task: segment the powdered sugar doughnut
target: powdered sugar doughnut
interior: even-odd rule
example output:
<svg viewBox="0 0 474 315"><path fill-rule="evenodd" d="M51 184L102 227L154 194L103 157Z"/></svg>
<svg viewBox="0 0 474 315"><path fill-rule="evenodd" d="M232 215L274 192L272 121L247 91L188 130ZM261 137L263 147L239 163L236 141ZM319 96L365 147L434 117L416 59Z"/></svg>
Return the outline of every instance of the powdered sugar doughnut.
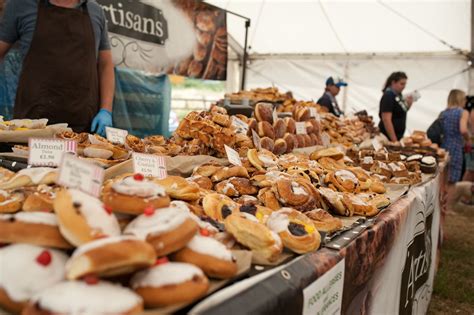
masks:
<svg viewBox="0 0 474 315"><path fill-rule="evenodd" d="M209 281L201 269L191 264L175 262L167 262L153 267L138 273L132 278L131 285L135 292L142 296L147 307L160 307L180 303L189 303L205 295L209 287Z"/></svg>
<svg viewBox="0 0 474 315"><path fill-rule="evenodd" d="M43 246L68 249L73 246L64 238L60 232L57 220L56 215L52 213L42 212L19 212L15 214L0 214L0 243L25 243Z"/></svg>
<svg viewBox="0 0 474 315"><path fill-rule="evenodd" d="M155 261L156 257L155 251L151 245L132 236L114 236L93 241L80 246L75 251L66 266L67 279L73 280L89 274L107 277L131 273L137 270L153 265Z"/></svg>
<svg viewBox="0 0 474 315"><path fill-rule="evenodd" d="M44 290L33 298L23 312L24 315L54 315L52 314L95 315L125 315L140 314L143 310L142 298L129 289L108 282L102 281L93 284L77 281L70 281L68 282L61 282Z"/></svg>
<svg viewBox="0 0 474 315"><path fill-rule="evenodd" d="M104 186L103 193L103 202L114 211L138 215L143 213L147 207L151 207L154 209L169 206L170 200L164 188L151 180L145 178L140 174L133 175L128 175L109 182Z"/></svg>
<svg viewBox="0 0 474 315"><path fill-rule="evenodd" d="M195 235L185 248L184 248L172 256L174 260L193 264L201 268L208 276L222 279L234 277L237 272L237 265L231 251L227 249L225 245L213 238L199 235Z"/></svg>
<svg viewBox="0 0 474 315"><path fill-rule="evenodd" d="M20 312L30 298L44 289L57 283L64 279L64 272L67 256L59 251L26 244L18 244L0 248L0 305L10 311L16 313Z"/></svg>
<svg viewBox="0 0 474 315"><path fill-rule="evenodd" d="M68 241L77 246L79 246L95 239L110 236L117 236L121 234L120 227L116 218L109 209L106 208L99 199L90 196L76 189L65 189L58 192L57 197L54 202L54 209L57 215L60 231Z"/></svg>
<svg viewBox="0 0 474 315"><path fill-rule="evenodd" d="M124 233L133 235L152 244L156 251L158 256L163 256L178 250L184 247L198 230L198 226L195 222L184 209L175 207L171 208L164 208L153 210L139 216L135 219L125 228Z"/></svg>

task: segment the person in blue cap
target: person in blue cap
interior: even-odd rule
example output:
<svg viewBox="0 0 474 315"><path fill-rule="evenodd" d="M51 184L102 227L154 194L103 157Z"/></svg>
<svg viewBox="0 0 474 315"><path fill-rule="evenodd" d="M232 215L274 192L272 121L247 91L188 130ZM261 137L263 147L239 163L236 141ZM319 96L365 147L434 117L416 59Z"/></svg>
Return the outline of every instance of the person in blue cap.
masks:
<svg viewBox="0 0 474 315"><path fill-rule="evenodd" d="M340 91L341 86L347 86L346 82L339 78L338 77L336 81L333 77L329 77L326 81L326 85L325 92L317 102L320 105L328 109L328 111L338 117L344 114L338 105L336 98Z"/></svg>

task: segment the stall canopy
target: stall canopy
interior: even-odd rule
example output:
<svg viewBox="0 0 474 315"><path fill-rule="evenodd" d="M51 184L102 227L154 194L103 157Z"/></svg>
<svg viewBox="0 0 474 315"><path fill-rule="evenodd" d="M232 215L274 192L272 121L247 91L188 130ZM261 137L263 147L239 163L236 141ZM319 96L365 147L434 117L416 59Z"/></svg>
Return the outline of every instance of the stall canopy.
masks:
<svg viewBox="0 0 474 315"><path fill-rule="evenodd" d="M405 71L409 78L406 93L417 89L422 96L409 114L407 130L426 129L446 105L447 94L451 88L469 89L469 72L468 55L471 49L471 3L467 0L372 1L344 0L283 1L271 0L210 0L206 2L251 18L248 41L249 57L246 88L263 87L273 85L283 90L291 90L296 98L317 100L323 92L325 79L331 75L345 78L350 85L337 96L346 112L365 109L377 117L381 89L386 78L392 71ZM228 32L231 36L230 45L234 51L234 58L228 64L228 91L236 91L240 88L242 51L245 35L244 20L228 14Z"/></svg>

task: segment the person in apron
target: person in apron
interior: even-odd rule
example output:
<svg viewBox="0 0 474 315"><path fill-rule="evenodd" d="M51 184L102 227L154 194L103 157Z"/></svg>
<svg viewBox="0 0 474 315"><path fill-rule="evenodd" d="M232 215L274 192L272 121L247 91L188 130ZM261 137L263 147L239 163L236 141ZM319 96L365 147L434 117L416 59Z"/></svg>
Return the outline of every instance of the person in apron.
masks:
<svg viewBox="0 0 474 315"><path fill-rule="evenodd" d="M338 117L344 114L342 110L339 107L336 98L340 91L340 88L348 84L339 78L335 81L333 77L329 77L326 81L325 93L321 96L317 102L320 105L328 109L328 112L333 114Z"/></svg>
<svg viewBox="0 0 474 315"><path fill-rule="evenodd" d="M112 107L114 88L114 73L109 43L101 43L107 35L105 19L101 8L95 1L79 0L26 0L20 1L10 0L6 5L0 32L0 58L1 60L16 39L21 42L22 36L29 40L27 52L25 56L17 90L14 109L14 118L48 118L50 124L66 122L76 132L95 132L104 135L106 126L112 126ZM16 16L14 25L18 29L13 29L11 20ZM92 7L94 16L89 16ZM29 24L30 28L21 27ZM18 23L17 19L25 19Z"/></svg>

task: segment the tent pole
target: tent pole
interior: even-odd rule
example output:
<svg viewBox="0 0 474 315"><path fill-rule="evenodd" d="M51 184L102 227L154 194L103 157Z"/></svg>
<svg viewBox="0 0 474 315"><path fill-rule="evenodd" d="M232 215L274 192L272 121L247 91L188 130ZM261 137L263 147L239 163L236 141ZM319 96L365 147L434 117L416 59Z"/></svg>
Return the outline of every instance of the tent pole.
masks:
<svg viewBox="0 0 474 315"><path fill-rule="evenodd" d="M471 0L471 37L470 35L471 40L471 44L470 49L469 58L468 62L470 62L470 66L468 80L468 94L471 95L474 93L474 0Z"/></svg>
<svg viewBox="0 0 474 315"><path fill-rule="evenodd" d="M343 103L342 101L343 112L347 115L346 111L347 107L348 90L349 86L349 85L345 87L344 86L343 97ZM347 82L349 78L349 63L348 59L345 63L344 69L344 73L343 80Z"/></svg>
<svg viewBox="0 0 474 315"><path fill-rule="evenodd" d="M245 89L246 77L246 70L248 55L247 50L248 34L248 30L250 26L250 20L246 20L245 23L245 33L244 50L242 64L242 73L241 90L243 90Z"/></svg>

